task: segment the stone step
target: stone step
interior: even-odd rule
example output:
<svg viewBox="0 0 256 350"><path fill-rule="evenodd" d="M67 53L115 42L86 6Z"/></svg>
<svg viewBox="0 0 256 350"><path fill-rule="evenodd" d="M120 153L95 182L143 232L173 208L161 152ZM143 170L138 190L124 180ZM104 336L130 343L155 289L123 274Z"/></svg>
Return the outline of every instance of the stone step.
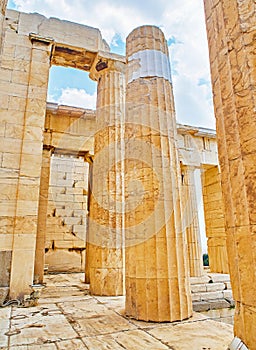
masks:
<svg viewBox="0 0 256 350"><path fill-rule="evenodd" d="M217 299L225 299L229 300L232 299L232 291L230 290L224 290L220 291L216 291L202 292L192 293L192 301L207 301Z"/></svg>
<svg viewBox="0 0 256 350"><path fill-rule="evenodd" d="M229 274L225 274L213 273L207 272L209 273L202 275L204 276L196 277L190 277L190 284L192 285L196 284L215 283L229 283L230 285L230 278Z"/></svg>
<svg viewBox="0 0 256 350"><path fill-rule="evenodd" d="M223 299L214 299L216 300L201 301L197 301L193 302L193 310L196 312L200 312L212 310L221 309L230 309L234 308L234 302Z"/></svg>
<svg viewBox="0 0 256 350"><path fill-rule="evenodd" d="M210 279L211 278L207 275L202 275L204 276L196 277L190 277L190 283L191 285L198 284L204 284L209 283Z"/></svg>
<svg viewBox="0 0 256 350"><path fill-rule="evenodd" d="M224 322L229 324L233 324L234 308L235 304L232 295L231 285L230 282L230 278L228 274L221 274L206 272L208 273L204 275L199 277L191 277L190 281L192 296L193 309L195 312L199 312L210 318L220 322Z"/></svg>
<svg viewBox="0 0 256 350"><path fill-rule="evenodd" d="M213 283L218 282L224 282L222 283L229 282L230 284L230 275L228 274L211 273L210 273L208 273L208 276Z"/></svg>
<svg viewBox="0 0 256 350"><path fill-rule="evenodd" d="M191 291L192 293L196 293L209 292L222 291L226 289L227 289L225 283L205 283L203 284L192 284L191 287Z"/></svg>

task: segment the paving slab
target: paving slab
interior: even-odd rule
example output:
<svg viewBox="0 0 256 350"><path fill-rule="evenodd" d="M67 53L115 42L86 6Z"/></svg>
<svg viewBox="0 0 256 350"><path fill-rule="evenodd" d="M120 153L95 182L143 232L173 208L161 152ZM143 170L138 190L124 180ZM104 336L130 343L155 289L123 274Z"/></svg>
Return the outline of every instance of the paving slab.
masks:
<svg viewBox="0 0 256 350"><path fill-rule="evenodd" d="M83 340L86 344L90 350L96 350L94 349L103 350L107 349L114 350L124 350L122 349L131 350L142 350L146 349L153 350L167 350L171 348L163 344L152 336L146 332L141 330L136 329L136 330L120 332L105 336L83 338Z"/></svg>
<svg viewBox="0 0 256 350"><path fill-rule="evenodd" d="M54 305L50 305L47 307L18 308L13 311L11 320L10 337L10 345L26 345L31 344L40 345L59 340L70 339L74 338L78 335L76 333L68 321L58 308Z"/></svg>
<svg viewBox="0 0 256 350"><path fill-rule="evenodd" d="M171 348L178 350L206 349L215 350L227 350L227 347L231 342L233 338L233 327L230 325L205 319L207 320L196 322L190 322L178 324L171 326L161 327L157 327L149 331L153 336L169 346Z"/></svg>
<svg viewBox="0 0 256 350"><path fill-rule="evenodd" d="M11 308L10 307L8 308L0 308L0 349L3 348L7 348L8 344L8 336L4 335L9 331L11 312Z"/></svg>

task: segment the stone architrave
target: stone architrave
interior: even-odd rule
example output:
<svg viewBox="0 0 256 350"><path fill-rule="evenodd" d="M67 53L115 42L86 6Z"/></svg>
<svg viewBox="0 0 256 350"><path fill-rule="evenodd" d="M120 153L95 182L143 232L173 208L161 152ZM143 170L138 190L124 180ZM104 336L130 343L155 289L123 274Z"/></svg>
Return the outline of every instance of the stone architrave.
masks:
<svg viewBox="0 0 256 350"><path fill-rule="evenodd" d="M161 322L182 320L190 317L192 312L188 269L185 246L185 234L182 226L180 204L180 174L178 174L178 162L176 144L176 126L168 50L165 38L161 30L153 26L142 26L131 32L127 39L127 81L126 104L125 138L125 217L126 265L125 269L126 299L126 314L140 320Z"/></svg>

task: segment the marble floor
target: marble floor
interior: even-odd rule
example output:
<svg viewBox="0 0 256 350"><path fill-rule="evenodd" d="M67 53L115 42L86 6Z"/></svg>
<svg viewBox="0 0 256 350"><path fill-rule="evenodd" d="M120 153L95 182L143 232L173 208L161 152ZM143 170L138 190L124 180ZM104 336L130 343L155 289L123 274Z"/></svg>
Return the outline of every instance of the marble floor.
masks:
<svg viewBox="0 0 256 350"><path fill-rule="evenodd" d="M0 309L0 349L35 350L39 349L52 350L56 349L123 350L143 350L147 349L156 350L226 350L233 338L233 329L231 325L213 321L198 313L194 313L193 317L187 321L174 323L147 323L124 317L124 297L96 297L88 294L88 286L83 281L83 274L75 273L73 274L66 274L46 275L45 281L47 286L43 291L37 306L28 308L13 306Z"/></svg>

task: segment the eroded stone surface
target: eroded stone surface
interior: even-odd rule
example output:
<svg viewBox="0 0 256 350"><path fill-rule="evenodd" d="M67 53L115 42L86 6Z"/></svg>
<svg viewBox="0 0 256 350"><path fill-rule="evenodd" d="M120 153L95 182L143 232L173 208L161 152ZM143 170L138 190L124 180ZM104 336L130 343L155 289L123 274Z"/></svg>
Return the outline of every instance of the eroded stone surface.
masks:
<svg viewBox="0 0 256 350"><path fill-rule="evenodd" d="M148 332L158 339L167 344L172 348L179 350L203 349L220 350L226 350L227 346L223 340L225 338L228 345L232 340L233 336L232 331L232 326L218 323L217 325L214 321L209 320L206 320L195 323L189 323L179 324L172 327L158 327ZM210 339L208 333L212 334Z"/></svg>
<svg viewBox="0 0 256 350"><path fill-rule="evenodd" d="M217 350L226 349L232 338L232 327L208 320L205 316L195 312L192 318L180 323L149 323L126 318L122 313L124 306L124 297L95 297L81 294L81 274L63 274L46 276L46 282L49 282L43 293L38 306L30 308L24 308L10 307L0 310L0 347L7 350L44 349L48 350L59 349L119 350L124 349L128 350L141 349L161 350L174 349L199 349L203 346ZM65 289L68 290L70 285L76 286L78 294L72 301L66 299ZM9 334L10 345L8 349L8 337L5 333ZM55 298L58 292L60 298Z"/></svg>
<svg viewBox="0 0 256 350"><path fill-rule="evenodd" d="M191 299L188 282L188 270L186 261L185 234L181 214L180 191L180 181L176 137L176 125L172 87L170 79L166 79L166 63L169 59L166 41L162 32L159 28L152 26L142 26L132 31L127 38L127 59L128 63L127 72L128 82L126 92L125 157L124 169L125 173L125 191L126 205L125 220L126 300L126 314L140 320L161 322L186 319L192 315ZM147 55L147 51L155 51L155 61L148 61L141 58ZM156 64L159 56L164 57L162 63ZM149 75L145 78L144 71L150 71Z"/></svg>
<svg viewBox="0 0 256 350"><path fill-rule="evenodd" d="M256 350L256 332L252 331L256 328L256 301L255 297L256 289L255 279L256 267L255 241L256 208L255 204L256 192L256 164L255 160L256 150L255 136L256 126L255 109L256 67L255 63L256 7L255 1L223 0L217 1L205 0L205 12L209 49L217 133L219 148L219 155L225 214L225 225L227 229L227 243L231 281L234 299L236 300L236 309L234 330L236 336L242 340L249 349Z"/></svg>

